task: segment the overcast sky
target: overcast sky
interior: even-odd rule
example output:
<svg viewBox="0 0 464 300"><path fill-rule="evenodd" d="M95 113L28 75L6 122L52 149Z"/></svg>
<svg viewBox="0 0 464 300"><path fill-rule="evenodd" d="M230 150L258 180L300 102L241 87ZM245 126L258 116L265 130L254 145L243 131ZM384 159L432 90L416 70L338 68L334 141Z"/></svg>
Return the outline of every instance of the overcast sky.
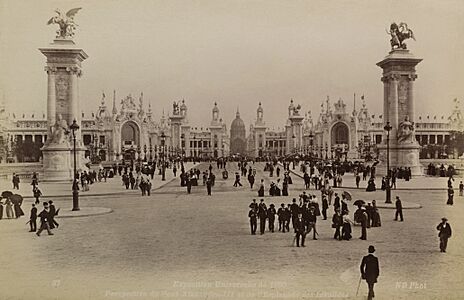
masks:
<svg viewBox="0 0 464 300"><path fill-rule="evenodd" d="M138 96L142 90L146 102L150 101L158 118L163 110L171 110L173 101L185 98L189 111L189 119L194 126L210 124L212 104L217 100L221 115L229 127L238 106L247 127L255 119L258 102L262 102L266 123L271 127L284 126L290 97L305 110L312 110L314 119L319 114L321 102L329 95L333 102L342 97L352 110L353 94L364 95L372 114L382 114L383 89L380 68L375 65L386 56L390 50L389 37L385 31L393 21L408 23L418 41L407 40L408 48L418 57L424 59L417 68L418 76L415 87L418 115L450 114L453 98L464 99L464 1L327 1L271 1L187 1L99 0L92 1L0 0L0 86L9 112L41 114L46 111L47 76L44 70L45 58L37 48L46 47L54 38L57 25L45 25L57 7L65 12L70 8L82 7L74 19L78 26L75 41L90 56L83 64L84 74L80 82L81 106L87 114L98 107L103 90L106 94L110 106L113 88L117 93L117 101L130 93Z"/></svg>

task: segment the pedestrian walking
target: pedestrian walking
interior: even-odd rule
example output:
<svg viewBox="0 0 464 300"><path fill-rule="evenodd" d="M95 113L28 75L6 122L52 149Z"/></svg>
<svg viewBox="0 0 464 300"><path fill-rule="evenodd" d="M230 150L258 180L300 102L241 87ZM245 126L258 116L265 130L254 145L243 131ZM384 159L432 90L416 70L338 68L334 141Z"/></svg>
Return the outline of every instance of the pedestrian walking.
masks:
<svg viewBox="0 0 464 300"><path fill-rule="evenodd" d="M49 224L48 217L49 219L49 207L47 202L43 202L44 209L39 213L38 217L40 218L41 222L40 228L39 229L36 233L37 236L41 236L40 235L43 230L47 230L48 235L53 235L53 234L50 229Z"/></svg>
<svg viewBox="0 0 464 300"><path fill-rule="evenodd" d="M397 221L398 220L398 216L400 217L400 221L403 221L402 204L401 200L400 200L399 196L396 196L396 200L395 204L396 210L395 215L395 219L393 220Z"/></svg>
<svg viewBox="0 0 464 300"><path fill-rule="evenodd" d="M239 186L237 185L242 186L241 182L240 184L240 175L237 171L235 174L235 181L233 185L235 187Z"/></svg>
<svg viewBox="0 0 464 300"><path fill-rule="evenodd" d="M368 255L363 257L360 267L361 275L362 279L366 280L368 287L368 300L370 300L375 297L374 288L374 284L377 283L377 279L379 275L379 265L378 258L373 255L375 251L374 246L370 245L368 248Z"/></svg>
<svg viewBox="0 0 464 300"><path fill-rule="evenodd" d="M335 211L335 213L332 218L332 228L335 228L334 239L342 240L341 229L341 228L343 225L343 217L342 217L340 208L336 208Z"/></svg>
<svg viewBox="0 0 464 300"><path fill-rule="evenodd" d="M248 215L250 222L251 234L254 235L256 234L257 224L257 216L256 211L252 208L250 208Z"/></svg>
<svg viewBox="0 0 464 300"><path fill-rule="evenodd" d="M35 205L36 204L32 204L32 208L31 208L29 224L30 224L30 231L28 232L36 232L37 228L36 222L37 218L37 209Z"/></svg>
<svg viewBox="0 0 464 300"><path fill-rule="evenodd" d="M59 225L54 218L57 214L57 212L52 200L51 200L47 203L49 203L49 214L48 218L49 224L50 229L58 228L59 226Z"/></svg>
<svg viewBox="0 0 464 300"><path fill-rule="evenodd" d="M208 177L206 181L207 193L207 195L211 196L212 182L211 177Z"/></svg>
<svg viewBox="0 0 464 300"><path fill-rule="evenodd" d="M270 206L268 210L267 209L267 214L269 229L270 232L274 232L274 227L276 211L274 204L270 204Z"/></svg>
<svg viewBox="0 0 464 300"><path fill-rule="evenodd" d="M299 212L298 217L295 221L295 232L296 246L299 247L300 247L300 237L301 239L301 246L304 247L306 233L305 226L305 222L302 217L302 214L300 213Z"/></svg>
<svg viewBox="0 0 464 300"><path fill-rule="evenodd" d="M282 203L280 208L279 208L277 212L279 225L279 229L278 230L283 232L284 234L285 232L285 220L286 218L285 205L286 204Z"/></svg>
<svg viewBox="0 0 464 300"><path fill-rule="evenodd" d="M449 187L448 188L448 196L447 205L453 205L454 203L454 199L453 201L454 195L454 190L452 186L451 186Z"/></svg>
<svg viewBox="0 0 464 300"><path fill-rule="evenodd" d="M323 220L327 220L327 210L329 207L328 200L327 202L327 198L324 194L322 197L322 210Z"/></svg>
<svg viewBox="0 0 464 300"><path fill-rule="evenodd" d="M462 181L460 181L459 188L459 196L462 196L460 197L464 196L464 185Z"/></svg>
<svg viewBox="0 0 464 300"><path fill-rule="evenodd" d="M35 186L33 189L33 195L36 200L35 199L35 204L39 204L40 202L40 198L42 195L42 193L38 187L39 186Z"/></svg>
<svg viewBox="0 0 464 300"><path fill-rule="evenodd" d="M267 215L267 208L265 202L264 204L264 199L262 199L261 198L260 203L258 206L258 217L260 220L260 233L261 235L264 234Z"/></svg>
<svg viewBox="0 0 464 300"><path fill-rule="evenodd" d="M309 211L307 218L307 231L306 233L313 231L313 240L317 240L316 235L318 234L317 231L316 227L317 217L315 210L315 206L310 206Z"/></svg>
<svg viewBox="0 0 464 300"><path fill-rule="evenodd" d="M19 190L19 186L20 180L19 176L15 173L13 173L12 180L13 185L13 189L15 189Z"/></svg>
<svg viewBox="0 0 464 300"><path fill-rule="evenodd" d="M447 223L448 219L444 217L443 217L441 222L436 228L439 232L438 236L440 239L440 252L445 253L446 251L448 240L451 236L452 234L452 230L450 224Z"/></svg>

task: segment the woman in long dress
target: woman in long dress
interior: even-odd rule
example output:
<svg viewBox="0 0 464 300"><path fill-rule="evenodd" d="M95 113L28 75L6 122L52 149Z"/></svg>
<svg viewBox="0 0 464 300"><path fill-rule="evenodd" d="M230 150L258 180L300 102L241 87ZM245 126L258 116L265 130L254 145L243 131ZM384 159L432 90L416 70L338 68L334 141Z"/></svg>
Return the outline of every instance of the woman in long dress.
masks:
<svg viewBox="0 0 464 300"><path fill-rule="evenodd" d="M347 213L343 215L343 220L342 235L342 239L347 241L351 239L352 237L351 233L352 233L351 225L354 225L354 223L350 218L348 213Z"/></svg>

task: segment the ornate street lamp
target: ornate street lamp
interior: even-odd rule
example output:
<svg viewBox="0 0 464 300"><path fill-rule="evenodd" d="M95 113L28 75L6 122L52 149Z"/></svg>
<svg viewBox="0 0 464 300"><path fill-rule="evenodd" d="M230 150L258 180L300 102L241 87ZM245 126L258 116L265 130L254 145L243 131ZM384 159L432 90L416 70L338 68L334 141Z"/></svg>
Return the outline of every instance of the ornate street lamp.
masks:
<svg viewBox="0 0 464 300"><path fill-rule="evenodd" d="M162 147L162 181L163 181L167 180L165 178L165 144L166 136L163 131L161 135Z"/></svg>
<svg viewBox="0 0 464 300"><path fill-rule="evenodd" d="M385 203L392 203L391 199L391 195L390 176L390 163L389 152L390 132L392 129L392 127L389 122L388 121L384 127L384 131L385 129L387 133L387 161L386 190L386 199Z"/></svg>
<svg viewBox="0 0 464 300"><path fill-rule="evenodd" d="M150 140L149 150L149 154L150 154L149 158L149 162L152 163L153 158L152 154L153 150L153 148Z"/></svg>
<svg viewBox="0 0 464 300"><path fill-rule="evenodd" d="M79 128L79 126L77 122L75 118L70 126L73 136L73 162L74 160L73 177L72 191L73 201L73 206L72 211L78 211L80 210L79 205L79 192L77 178L77 170L76 166L77 162L76 155L76 132Z"/></svg>

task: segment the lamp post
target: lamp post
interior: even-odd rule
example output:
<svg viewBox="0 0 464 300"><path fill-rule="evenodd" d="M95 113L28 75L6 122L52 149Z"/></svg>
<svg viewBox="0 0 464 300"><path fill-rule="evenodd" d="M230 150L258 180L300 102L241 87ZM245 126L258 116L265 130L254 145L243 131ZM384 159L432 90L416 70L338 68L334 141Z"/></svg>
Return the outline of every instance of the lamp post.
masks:
<svg viewBox="0 0 464 300"><path fill-rule="evenodd" d="M326 142L325 147L325 158L327 161L328 157L328 145Z"/></svg>
<svg viewBox="0 0 464 300"><path fill-rule="evenodd" d="M149 155L150 153L149 160L150 164L152 163L153 155L152 157L153 148L150 140L149 151Z"/></svg>
<svg viewBox="0 0 464 300"><path fill-rule="evenodd" d="M181 135L181 161L183 161L184 153L185 139L185 135L183 132Z"/></svg>
<svg viewBox="0 0 464 300"><path fill-rule="evenodd" d="M144 160L146 163L147 159L147 145L145 144L143 148L144 150Z"/></svg>
<svg viewBox="0 0 464 300"><path fill-rule="evenodd" d="M72 186L73 206L72 211L78 211L80 210L79 205L79 193L77 180L76 155L76 136L75 132L79 129L79 125L77 123L76 119L74 119L73 122L70 127L71 130L73 135L73 159L74 163L73 170L73 182Z"/></svg>
<svg viewBox="0 0 464 300"><path fill-rule="evenodd" d="M387 163L386 182L386 199L385 203L392 203L391 199L391 195L390 176L390 161L389 154L390 148L389 150L390 134L391 129L392 131L392 127L388 121L384 127L384 131L385 129L387 133Z"/></svg>
<svg viewBox="0 0 464 300"><path fill-rule="evenodd" d="M162 175L162 181L164 181L166 180L165 177L165 145L166 136L163 131L161 135L162 143Z"/></svg>

